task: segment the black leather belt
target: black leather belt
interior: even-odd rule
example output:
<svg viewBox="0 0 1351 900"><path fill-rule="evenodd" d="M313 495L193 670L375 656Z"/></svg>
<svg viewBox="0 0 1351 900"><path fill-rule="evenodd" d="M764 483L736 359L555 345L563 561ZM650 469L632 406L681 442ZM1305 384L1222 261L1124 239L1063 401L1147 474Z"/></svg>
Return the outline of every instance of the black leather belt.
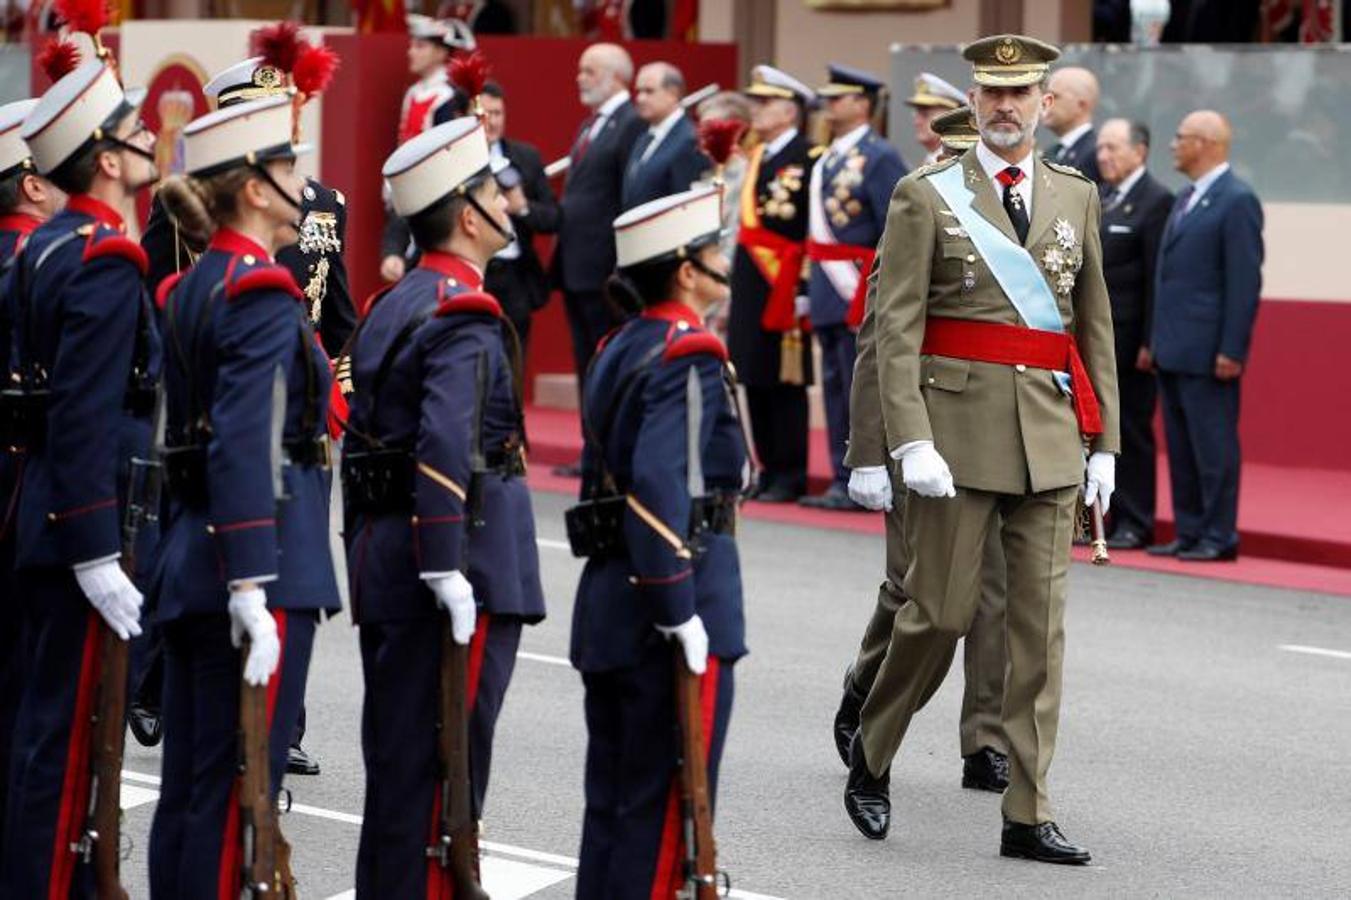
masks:
<svg viewBox="0 0 1351 900"><path fill-rule="evenodd" d="M627 496L620 494L579 503L565 512L565 522L573 555L580 558L604 558L624 555L627 551L623 528L624 513L627 506ZM696 554L700 551L699 540L705 534L735 535L739 494L719 491L692 499L687 543Z"/></svg>

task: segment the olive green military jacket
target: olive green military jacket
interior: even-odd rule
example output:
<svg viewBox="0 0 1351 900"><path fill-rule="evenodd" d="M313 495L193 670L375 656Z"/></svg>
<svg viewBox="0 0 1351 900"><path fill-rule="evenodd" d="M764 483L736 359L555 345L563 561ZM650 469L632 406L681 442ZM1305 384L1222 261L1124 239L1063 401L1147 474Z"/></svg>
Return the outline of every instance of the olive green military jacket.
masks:
<svg viewBox="0 0 1351 900"><path fill-rule="evenodd" d="M852 398L850 465L874 464L879 439L889 451L913 441L933 440L960 487L1011 494L1038 492L1082 483L1084 449L1071 398L1059 388L1051 371L920 354L927 316L940 316L1013 325L1024 324L961 226L926 176L952 165L963 166L967 186L975 193L973 208L1016 242L1011 223L973 148L958 158L916 170L899 182L891 201L870 297L874 322L864 322ZM1074 170L1036 160L1033 173L1032 216L1026 247L1038 264L1056 298L1066 330L1074 335L1101 408L1103 432L1092 441L1090 450L1120 452L1119 416L1110 303L1103 276L1099 231L1100 203L1095 185ZM881 419L868 407L874 389ZM875 359L875 376L866 371L868 359Z"/></svg>

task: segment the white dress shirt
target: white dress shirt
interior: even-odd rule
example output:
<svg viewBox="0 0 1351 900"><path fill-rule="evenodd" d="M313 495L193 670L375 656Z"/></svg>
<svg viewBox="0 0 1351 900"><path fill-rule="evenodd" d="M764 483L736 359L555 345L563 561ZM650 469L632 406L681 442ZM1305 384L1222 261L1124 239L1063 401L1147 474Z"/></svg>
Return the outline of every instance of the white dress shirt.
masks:
<svg viewBox="0 0 1351 900"><path fill-rule="evenodd" d="M1030 223L1032 214L1034 164L1035 148L1029 150L1025 157L1016 164L1009 163L997 155L982 141L976 144L978 160L994 188L997 197L1002 201L1005 187L996 180L996 176L1011 165L1015 165L1023 173L1023 177L1014 189L1021 199Z"/></svg>
<svg viewBox="0 0 1351 900"><path fill-rule="evenodd" d="M1218 179L1230 169L1230 163L1222 162L1196 180L1193 185L1193 190L1188 200L1185 212L1189 214Z"/></svg>
<svg viewBox="0 0 1351 900"><path fill-rule="evenodd" d="M1074 128L1067 132L1059 138L1059 143L1064 152L1071 150L1086 133L1092 129L1092 122L1088 121Z"/></svg>
<svg viewBox="0 0 1351 900"><path fill-rule="evenodd" d="M1141 165L1117 185L1108 192L1103 205L1105 209L1110 208L1124 199L1145 174L1146 166Z"/></svg>
<svg viewBox="0 0 1351 900"><path fill-rule="evenodd" d="M678 107L674 111L658 124L649 128L647 133L652 137L639 161L644 163L651 157L662 142L685 115L684 110Z"/></svg>
<svg viewBox="0 0 1351 900"><path fill-rule="evenodd" d="M629 101L630 95L627 90L621 90L602 103L594 112L595 118L588 134L588 142L593 141L610 118L623 104Z"/></svg>
<svg viewBox="0 0 1351 900"><path fill-rule="evenodd" d="M781 151L798 133L797 128L791 128L767 144L762 159L767 160L771 158Z"/></svg>

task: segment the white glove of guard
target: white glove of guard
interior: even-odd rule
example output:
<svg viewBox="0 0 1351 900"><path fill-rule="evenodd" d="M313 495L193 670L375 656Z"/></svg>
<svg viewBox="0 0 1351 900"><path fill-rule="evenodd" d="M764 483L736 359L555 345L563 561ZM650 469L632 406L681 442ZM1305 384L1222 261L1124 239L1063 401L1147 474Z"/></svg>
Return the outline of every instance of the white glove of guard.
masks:
<svg viewBox="0 0 1351 900"><path fill-rule="evenodd" d="M143 633L138 621L143 598L140 592L122 570L118 561L113 559L87 564L79 564L74 567L74 574L80 589L108 626L120 639L126 640Z"/></svg>
<svg viewBox="0 0 1351 900"><path fill-rule="evenodd" d="M893 507L893 493L889 475L886 466L868 466L856 468L851 471L847 489L849 496L853 501L870 510L878 511L883 510L891 511Z"/></svg>
<svg viewBox="0 0 1351 900"><path fill-rule="evenodd" d="M236 647L240 647L243 635L248 634L250 644L244 666L243 678L246 683L257 686L265 685L278 666L281 650L275 620L266 607L266 595L263 589L255 587L244 590L231 590L228 605L231 624L231 642Z"/></svg>
<svg viewBox="0 0 1351 900"><path fill-rule="evenodd" d="M892 457L900 461L903 480L907 488L925 498L956 497L953 478L947 463L937 451L931 440L909 442L890 452Z"/></svg>
<svg viewBox="0 0 1351 900"><path fill-rule="evenodd" d="M682 624L675 626L666 626L656 625L657 630L668 638L674 636L680 643L688 667L693 674L702 675L706 671L708 654L708 636L701 618L696 614Z"/></svg>
<svg viewBox="0 0 1351 900"><path fill-rule="evenodd" d="M1115 488L1115 454L1100 451L1090 454L1086 465L1087 475L1084 493L1084 506L1091 506L1097 498L1101 496L1103 514L1109 510L1111 498Z"/></svg>
<svg viewBox="0 0 1351 900"><path fill-rule="evenodd" d="M797 318L804 318L809 316L811 307L810 298L805 295L799 295L795 297L794 311Z"/></svg>
<svg viewBox="0 0 1351 900"><path fill-rule="evenodd" d="M425 579L435 596L438 603L451 616L452 638L456 644L467 645L471 640L476 628L476 604L472 586L462 573L457 570L446 575L436 576Z"/></svg>

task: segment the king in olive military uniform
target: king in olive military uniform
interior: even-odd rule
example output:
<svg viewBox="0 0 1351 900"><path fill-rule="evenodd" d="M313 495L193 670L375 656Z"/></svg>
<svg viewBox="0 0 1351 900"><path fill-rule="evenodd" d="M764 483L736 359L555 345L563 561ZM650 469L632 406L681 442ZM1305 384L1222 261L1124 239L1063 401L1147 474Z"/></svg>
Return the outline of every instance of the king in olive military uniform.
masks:
<svg viewBox="0 0 1351 900"><path fill-rule="evenodd" d="M980 574L987 538L997 523L1006 558L1008 660L1003 699L1003 725L1009 746L1009 786L1004 795L1001 854L1054 862L1085 863L1090 854L1066 840L1052 819L1046 780L1058 726L1064 641L1063 618L1076 500L1085 481L1085 440L1090 446L1086 500L1109 496L1119 437L1110 307L1101 267L1098 194L1094 185L1072 170L1037 160L1026 128L1017 147L1019 166L1011 165L983 141L957 159L922 168L900 182L893 198L881 247L876 292L876 364L885 440L907 487L904 535L912 553L886 654L861 713L860 730L852 743L845 806L852 821L867 838L885 838L890 822L889 770L912 717L940 685L980 603ZM1049 62L1058 50L1027 37L998 35L969 45L963 54L975 64L976 104L1018 113L1023 123L1036 119Z"/></svg>

